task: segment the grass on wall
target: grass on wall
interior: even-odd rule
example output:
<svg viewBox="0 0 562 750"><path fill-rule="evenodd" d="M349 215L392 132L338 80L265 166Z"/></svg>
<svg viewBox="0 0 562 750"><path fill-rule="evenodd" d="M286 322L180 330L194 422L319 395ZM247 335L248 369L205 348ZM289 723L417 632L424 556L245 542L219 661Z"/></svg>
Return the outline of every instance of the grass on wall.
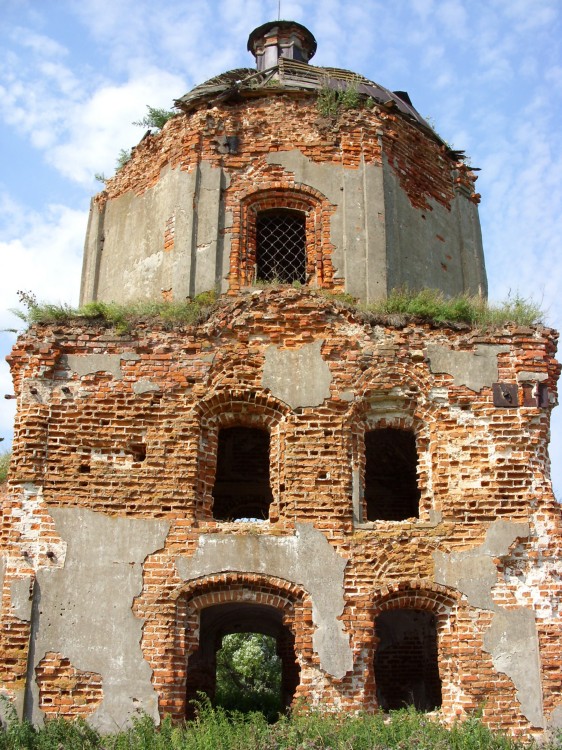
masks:
<svg viewBox="0 0 562 750"><path fill-rule="evenodd" d="M370 312L383 315L399 314L436 323L455 322L466 323L476 327L500 327L509 323L520 325L536 325L543 322L544 314L537 304L518 295L511 296L499 304L491 304L479 297L463 295L447 298L439 291L428 289L417 292L406 290L394 290L387 299L367 307Z"/></svg>
<svg viewBox="0 0 562 750"><path fill-rule="evenodd" d="M25 308L12 310L13 313L28 325L39 324L66 324L74 322L84 324L90 321L94 323L104 322L115 329L116 333L125 333L141 322L148 323L152 320L169 327L177 325L192 325L202 321L207 315L218 297L214 292L206 292L182 302L142 301L130 304L91 302L79 308L75 308L69 305L37 302L33 294L19 292L19 297Z"/></svg>
<svg viewBox="0 0 562 750"><path fill-rule="evenodd" d="M400 316L405 322L414 321L429 322L434 324L463 323L475 328L495 329L510 323L518 325L536 325L543 322L544 315L537 304L518 295L511 296L500 304L490 304L481 298L463 295L450 298L435 290L424 290L417 292L406 290L394 290L386 300L365 306L348 294L335 293L298 286L303 293L318 294L353 309L379 317L388 317L391 325L395 316ZM218 297L212 290L181 302L145 301L123 305L115 303L91 302L77 309L65 304L40 303L29 292L19 292L20 300L26 308L12 311L28 325L37 324L104 323L113 328L116 333L126 333L140 323L148 324L152 321L169 328L200 323L207 318ZM259 288L277 289L281 290L291 288L278 284L265 285L260 283Z"/></svg>

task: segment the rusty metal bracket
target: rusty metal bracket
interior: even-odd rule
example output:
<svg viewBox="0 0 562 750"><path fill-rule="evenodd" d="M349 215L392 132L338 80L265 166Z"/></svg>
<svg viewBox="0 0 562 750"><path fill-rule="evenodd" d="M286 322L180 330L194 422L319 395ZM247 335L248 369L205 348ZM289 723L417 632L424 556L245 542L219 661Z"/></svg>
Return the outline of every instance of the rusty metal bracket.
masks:
<svg viewBox="0 0 562 750"><path fill-rule="evenodd" d="M544 408L549 407L549 397L547 385L543 383L525 383L523 386L523 405L527 407Z"/></svg>
<svg viewBox="0 0 562 750"><path fill-rule="evenodd" d="M492 386L494 406L501 408L516 408L519 406L518 391L518 384L502 383L494 383Z"/></svg>

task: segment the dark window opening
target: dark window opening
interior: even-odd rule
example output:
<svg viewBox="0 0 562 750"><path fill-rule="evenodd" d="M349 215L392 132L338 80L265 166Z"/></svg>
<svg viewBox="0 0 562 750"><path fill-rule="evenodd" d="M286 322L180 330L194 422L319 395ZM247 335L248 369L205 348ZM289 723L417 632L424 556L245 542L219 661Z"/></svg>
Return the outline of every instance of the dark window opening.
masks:
<svg viewBox="0 0 562 750"><path fill-rule="evenodd" d="M305 224L306 218L304 213L287 210L274 210L259 213L256 222L256 242L257 280L269 282L289 283L298 282L302 284L306 284L306 252L305 241L306 233Z"/></svg>
<svg viewBox="0 0 562 750"><path fill-rule="evenodd" d="M213 517L218 520L231 521L243 519L266 520L269 516L269 509L272 499L269 474L269 433L263 429L240 427L220 429L218 440L216 477L213 492Z"/></svg>
<svg viewBox="0 0 562 750"><path fill-rule="evenodd" d="M441 706L441 684L438 667L438 657L436 619L433 613L427 611L408 609L397 609L380 613L376 623L376 633L379 640L375 660L375 677L379 707L385 711L411 706L421 711L430 711Z"/></svg>
<svg viewBox="0 0 562 750"><path fill-rule="evenodd" d="M419 517L419 506L420 492L417 485L417 454L415 436L411 431L391 428L383 428L367 432L365 436L365 496L368 521L382 520L398 521L413 517Z"/></svg>
<svg viewBox="0 0 562 750"><path fill-rule="evenodd" d="M272 722L290 706L300 680L300 670L295 653L295 641L293 633L284 625L282 612L273 606L250 603L234 602L209 607L201 611L199 633L199 647L189 658L187 668L187 717L191 717L193 710L192 700L198 698L200 692L207 694L213 703L227 709L245 712L260 711Z"/></svg>

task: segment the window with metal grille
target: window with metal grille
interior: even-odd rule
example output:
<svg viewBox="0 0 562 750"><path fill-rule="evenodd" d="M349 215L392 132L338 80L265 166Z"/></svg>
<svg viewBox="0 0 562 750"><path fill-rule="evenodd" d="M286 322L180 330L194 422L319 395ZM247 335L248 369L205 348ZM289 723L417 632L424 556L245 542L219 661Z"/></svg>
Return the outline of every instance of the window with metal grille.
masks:
<svg viewBox="0 0 562 750"><path fill-rule="evenodd" d="M297 211L285 210L274 210L259 213L256 220L257 262L257 279L262 281L286 283L300 282L306 284L305 214Z"/></svg>

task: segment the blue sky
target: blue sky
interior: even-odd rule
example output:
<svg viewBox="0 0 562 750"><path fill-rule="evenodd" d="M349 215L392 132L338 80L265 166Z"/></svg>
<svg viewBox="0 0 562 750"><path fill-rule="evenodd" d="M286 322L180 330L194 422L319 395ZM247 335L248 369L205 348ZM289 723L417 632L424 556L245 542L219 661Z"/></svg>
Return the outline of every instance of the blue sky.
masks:
<svg viewBox="0 0 562 750"><path fill-rule="evenodd" d="M148 0L0 0L0 119L2 123L0 187L0 328L16 328L20 322L7 310L18 305L16 290L32 290L40 300L77 302L83 244L90 196L100 189L94 173L112 174L119 150L136 144L145 131L131 124L145 115L146 105L165 108L199 82L228 69L254 65L245 45L251 29L277 17L277 0L166 0L162 5ZM483 195L480 210L491 300L501 300L517 292L542 304L548 324L562 330L562 266L559 261L562 223L562 2L553 0L281 0L281 16L301 22L315 34L319 49L312 63L352 69L391 89L407 90L420 114L430 118L443 139L469 154L473 165L482 168L476 189ZM562 408L554 410L552 452L554 490L562 497ZM14 340L13 334L0 333L0 395L13 392L5 358ZM0 433L10 444L13 415L13 401L0 400Z"/></svg>

